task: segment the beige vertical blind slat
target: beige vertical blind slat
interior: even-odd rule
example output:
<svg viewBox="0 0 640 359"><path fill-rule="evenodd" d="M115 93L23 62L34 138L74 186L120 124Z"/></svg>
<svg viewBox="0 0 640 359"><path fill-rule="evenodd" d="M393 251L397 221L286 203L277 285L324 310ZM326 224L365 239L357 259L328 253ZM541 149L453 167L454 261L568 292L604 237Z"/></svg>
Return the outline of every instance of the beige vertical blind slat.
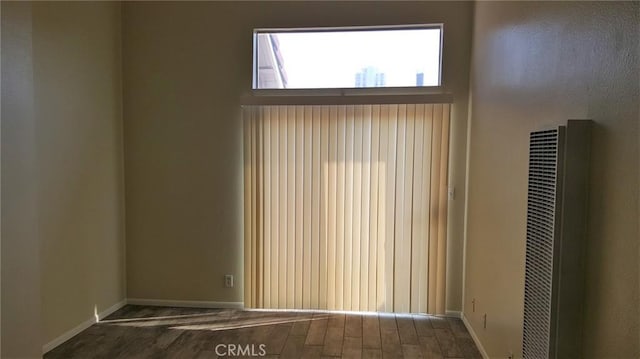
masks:
<svg viewBox="0 0 640 359"><path fill-rule="evenodd" d="M286 308L286 270L287 228L287 196L288 192L287 183L287 124L286 111L287 107L283 106L279 106L276 110L278 127L278 191L277 202L278 236L276 237L277 245L278 280L277 297L278 308Z"/></svg>
<svg viewBox="0 0 640 359"><path fill-rule="evenodd" d="M370 229L369 225L370 219L370 178L371 156L371 106L363 106L363 111L362 152L362 177L361 184L362 190L361 227L360 231L361 235L360 244L360 264L361 269L360 276L360 299L359 308L368 308L369 290L369 255Z"/></svg>
<svg viewBox="0 0 640 359"><path fill-rule="evenodd" d="M412 229L413 225L413 210L412 212L414 193L413 181L414 173L415 113L415 105L411 104L406 106L406 124L405 167L406 165L404 181L405 197L403 203L404 209L403 226L405 239L402 256L404 264L403 270L409 274L404 277L404 287L398 295L404 297L404 303L403 312L411 312L411 295L412 261L412 249L414 241L413 233Z"/></svg>
<svg viewBox="0 0 640 359"><path fill-rule="evenodd" d="M424 139L423 135L424 121L424 104L416 105L415 111L414 144L414 151L413 165L414 167L412 188L413 192L412 207L412 230L411 234L412 238L423 238L422 224L423 216L423 204L421 204L423 187L423 149ZM412 241L411 256L411 296L410 300L411 304L411 312L420 312L420 267L424 262L420 256L421 250L420 241Z"/></svg>
<svg viewBox="0 0 640 359"><path fill-rule="evenodd" d="M248 240L245 239L244 254L245 259L244 264L245 273L253 273L251 269L251 263L252 259L250 255L250 249L252 244L251 229L252 212L251 211L251 189L254 184L251 180L251 170L252 172L251 157L252 153L250 132L253 125L252 112L253 108L245 108L243 113L244 127L244 141L245 145L244 158L244 232L245 236ZM251 294L253 286L253 282L256 278L252 275L246 277L244 282L245 302L251 300Z"/></svg>
<svg viewBox="0 0 640 359"><path fill-rule="evenodd" d="M352 273L353 263L352 259L353 238L352 234L353 222L353 193L354 151L354 106L346 106L346 119L345 142L346 146L345 163L346 169L345 188L345 201L344 205L345 211L345 223L344 234L345 238L344 247L344 277L343 288L344 302L343 306L344 310L351 310L352 306Z"/></svg>
<svg viewBox="0 0 640 359"><path fill-rule="evenodd" d="M394 252L395 256L394 285L394 310L400 312L408 312L408 300L406 293L408 286L406 282L408 277L406 251L407 241L405 237L405 177L406 173L405 154L407 145L406 140L406 127L407 123L406 112L406 105L398 105L396 157L396 191L395 195L396 199L394 220L395 228L395 247Z"/></svg>
<svg viewBox="0 0 640 359"><path fill-rule="evenodd" d="M270 110L271 134L272 138L271 143L271 161L272 165L271 170L272 181L271 216L272 229L271 256L272 267L271 274L271 285L270 290L272 307L277 309L279 301L278 297L279 281L279 276L278 274L280 266L278 260L280 238L279 237L279 213L278 211L279 199L279 128L278 107L272 107Z"/></svg>
<svg viewBox="0 0 640 359"><path fill-rule="evenodd" d="M251 156L255 156L258 169L256 181L256 213L251 215L256 217L257 235L252 238L255 251L251 254L254 259L252 264L251 281L253 289L251 300L259 306L263 306L264 281L257 279L262 277L264 270L264 257L263 248L264 244L262 239L265 237L264 228L264 217L256 214L260 213L264 213L264 199L261 195L264 191L264 155L258 150L262 145L264 129L264 123L260 120L256 126L252 126L257 128L256 139L256 146L255 151ZM257 109L252 109L252 122L258 118Z"/></svg>
<svg viewBox="0 0 640 359"><path fill-rule="evenodd" d="M449 133L450 111L450 106L440 105L442 108L442 129L441 134L447 134L440 136L442 140L440 150L440 168L439 173L440 179L438 209L439 214L440 212L438 227L438 250L437 259L438 263L437 276L437 281L435 291L437 294L446 290L445 286L446 274L446 240L447 218L447 189L448 167ZM436 312L440 313L444 313L446 309L445 295L436 295Z"/></svg>
<svg viewBox="0 0 640 359"><path fill-rule="evenodd" d="M442 131L442 121L434 121L431 141L432 145L432 159L431 190L430 201L429 205L431 214L430 219L431 224L429 228L430 234L429 239L428 281L432 286L433 290L428 291L428 312L437 312L437 307L436 303L437 297L438 265L438 256L440 244L438 238L438 228L441 215L438 210L439 205L438 201L439 197L440 178L439 174L440 164L441 136L436 135ZM442 111L440 105L435 105L433 111L433 118L437 118L441 117Z"/></svg>
<svg viewBox="0 0 640 359"><path fill-rule="evenodd" d="M312 108L309 106L304 106L304 136L303 140L304 144L303 164L304 168L303 175L303 180L304 184L303 191L303 208L304 212L303 221L303 238L297 240L303 242L303 308L311 308L311 245L312 229L311 225L312 209L311 201L312 195L312 178L313 174L312 169Z"/></svg>
<svg viewBox="0 0 640 359"><path fill-rule="evenodd" d="M327 225L328 229L327 240L328 247L327 256L327 309L336 309L336 248L337 235L336 228L337 198L336 194L337 184L337 116L337 106L329 106L329 113L328 151L328 159L326 165L328 176L328 186L327 196L328 200L327 217Z"/></svg>
<svg viewBox="0 0 640 359"><path fill-rule="evenodd" d="M433 117L433 106L426 106L424 114L424 128L423 139L424 143L423 148L424 152L423 157L423 177L426 181L430 180L432 172L431 169ZM424 185L420 202L423 210L423 214L420 218L424 221L421 227L424 236L428 238L430 234L430 218L431 214L430 205L430 199L431 189L429 185ZM429 253L429 241L420 241L420 260L421 264L419 273L420 283L428 283ZM419 286L420 304L420 312L429 312L428 307L428 286Z"/></svg>
<svg viewBox="0 0 640 359"><path fill-rule="evenodd" d="M303 259L304 251L303 249L304 243L301 239L304 238L304 191L303 193L304 183L304 107L296 105L295 110L295 199L295 234L294 238L295 254L295 261L294 274L295 272L294 308L303 308Z"/></svg>
<svg viewBox="0 0 640 359"><path fill-rule="evenodd" d="M320 221L321 217L320 210L321 210L320 201L321 197L320 190L321 165L320 160L320 106L313 106L312 111L312 159L311 163L312 171L312 203L311 222L312 226L311 261L311 308L319 308L320 264Z"/></svg>
<svg viewBox="0 0 640 359"><path fill-rule="evenodd" d="M318 308L327 308L327 285L328 277L327 258L328 242L329 238L328 233L328 199L329 195L328 190L328 148L329 106L321 106L321 111L320 126L321 130L320 139L320 189L321 193L320 198L320 223L319 230L320 234L319 239L319 281L318 304Z"/></svg>
<svg viewBox="0 0 640 359"><path fill-rule="evenodd" d="M369 247L368 268L368 285L367 308L377 308L377 258L378 240L377 231L378 215L377 211L378 187L377 188L378 180L378 159L379 137L379 105L375 105L371 107L371 115L370 122L371 126L370 147L370 182L369 199L370 203L369 226L369 239L368 243Z"/></svg>
<svg viewBox="0 0 640 359"><path fill-rule="evenodd" d="M295 203L295 129L295 106L289 106L286 111L287 115L286 125L287 129L287 172L285 184L286 188L287 198L286 204L287 208L286 216L287 222L286 269L286 308L290 308L294 307L295 295Z"/></svg>
<svg viewBox="0 0 640 359"><path fill-rule="evenodd" d="M258 264L257 256L258 232L258 228L261 216L259 209L259 204L257 192L259 188L258 181L259 162L256 158L260 155L257 150L258 144L258 130L259 126L251 126L250 131L252 152L251 153L251 177L250 179L252 184L251 189L251 239L250 254L251 262L248 268L253 272L258 274L257 268ZM257 293L258 291L255 279L251 281L250 296L252 302L257 302ZM252 111L252 122L255 114L255 111Z"/></svg>
<svg viewBox="0 0 640 359"><path fill-rule="evenodd" d="M360 302L360 276L361 266L360 262L361 248L361 231L362 209L362 144L363 122L362 106L356 106L354 118L354 154L353 165L354 169L353 178L353 201L352 224L352 255L351 260L353 264L352 268L351 305L351 310L358 310Z"/></svg>
<svg viewBox="0 0 640 359"><path fill-rule="evenodd" d="M245 278L244 282L245 306L264 308L324 309L368 311L445 313L446 230L449 112L449 104L388 105L280 106L256 106L243 108L245 148L244 153Z"/></svg>
<svg viewBox="0 0 640 359"><path fill-rule="evenodd" d="M271 307L271 273L272 269L271 258L272 219L271 202L271 193L272 189L271 180L272 176L271 173L272 169L271 162L271 129L270 112L269 108L258 108L257 110L261 117L261 121L264 127L263 146L264 171L263 198L264 198L263 205L264 210L263 215L264 230L263 247L263 275L257 278L262 278L261 280L263 289L262 294L262 307ZM250 277L245 274L245 282L253 281L258 279ZM253 272L249 274L253 277Z"/></svg>
<svg viewBox="0 0 640 359"><path fill-rule="evenodd" d="M336 271L335 278L335 309L344 308L344 300L345 246L345 178L346 156L345 152L346 130L346 106L339 106L337 117L337 156L336 207L336 261L335 265Z"/></svg>
<svg viewBox="0 0 640 359"><path fill-rule="evenodd" d="M395 201L396 185L396 167L398 116L398 105L389 105L387 109L387 132L385 136L387 140L386 146L387 150L385 160L387 170L385 178L387 184L382 197L385 201L386 211L383 221L385 224L385 236L383 240L385 251L384 282L385 290L385 303L383 311L391 312L394 311L394 282L395 260L395 247L396 243L395 230L395 211L396 205Z"/></svg>

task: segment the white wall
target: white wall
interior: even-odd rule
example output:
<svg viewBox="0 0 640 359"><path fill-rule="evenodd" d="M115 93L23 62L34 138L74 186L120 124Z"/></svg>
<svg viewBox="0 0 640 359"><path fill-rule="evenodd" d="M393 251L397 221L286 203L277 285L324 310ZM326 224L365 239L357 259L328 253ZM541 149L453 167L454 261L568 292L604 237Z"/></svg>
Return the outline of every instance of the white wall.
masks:
<svg viewBox="0 0 640 359"><path fill-rule="evenodd" d="M99 312L125 299L124 248L124 202L122 145L120 3L20 3L2 2L2 248L2 357L39 357L43 345L93 317L95 310Z"/></svg>
<svg viewBox="0 0 640 359"><path fill-rule="evenodd" d="M2 315L2 354L2 358L26 358L37 357L41 354L40 261L40 245L37 222L37 204L36 125L33 98L34 87L33 78L31 3L2 2L1 68L2 74L1 145L2 189L1 217L2 243Z"/></svg>
<svg viewBox="0 0 640 359"><path fill-rule="evenodd" d="M43 334L45 343L92 317L95 311L100 312L125 299L124 248L124 176L123 172L121 56L121 9L119 3L97 2L92 3L44 2L33 5L33 53L38 173L38 204L42 283Z"/></svg>
<svg viewBox="0 0 640 359"><path fill-rule="evenodd" d="M240 96L250 91L252 76L252 29L263 27L291 27L444 23L443 85L456 96L452 112L450 181L457 189L457 199L451 202L447 264L447 310L461 310L462 263L468 84L472 4L464 2L259 2L188 3L146 2L125 4L123 24L124 55L125 163L127 210L127 282L129 297L137 298L224 301L242 301L243 244L242 195L242 126L239 118ZM223 274L236 274L236 288L228 289L223 286Z"/></svg>

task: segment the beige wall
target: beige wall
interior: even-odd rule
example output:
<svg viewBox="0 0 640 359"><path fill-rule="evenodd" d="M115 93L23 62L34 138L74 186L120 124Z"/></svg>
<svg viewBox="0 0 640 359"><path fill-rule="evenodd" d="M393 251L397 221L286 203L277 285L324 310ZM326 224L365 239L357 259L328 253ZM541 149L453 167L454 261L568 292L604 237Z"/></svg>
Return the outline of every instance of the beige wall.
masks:
<svg viewBox="0 0 640 359"><path fill-rule="evenodd" d="M43 334L45 343L92 317L95 309L100 312L125 298L124 269L124 186L122 145L120 5L116 3L51 3L34 3L33 10L33 57L37 132L39 235L41 239Z"/></svg>
<svg viewBox="0 0 640 359"><path fill-rule="evenodd" d="M586 287L584 319L584 357L605 358L636 358L640 355L639 346L638 233L639 79L639 3L501 3L477 2L475 13L472 70L472 105L470 135L469 186L464 311L491 357L506 357L510 349L521 354L525 249L528 133L543 126L560 124L571 118L594 120L588 237L586 243ZM487 312L487 329L483 329L481 316ZM476 298L476 313L472 312L471 301Z"/></svg>
<svg viewBox="0 0 640 359"><path fill-rule="evenodd" d="M1 133L2 201L1 205L2 267L2 311L1 316L2 349L1 358L32 358L41 355L40 274L39 243L37 224L36 191L37 187L36 174L36 134L33 104L34 87L32 65L33 59L31 45L32 38L31 5L27 3L12 3L2 2L1 37L2 86Z"/></svg>
<svg viewBox="0 0 640 359"><path fill-rule="evenodd" d="M453 108L451 182L456 186L457 196L450 207L447 308L453 310L461 309L462 253L469 57L472 12L470 3L411 2L407 3L322 2L254 3L164 3L128 3L124 5L123 35L124 45L124 89L127 238L127 285L129 298L224 301L242 301L243 254L242 249L242 139L239 97L251 88L252 29L256 27L290 27L435 23L444 23L444 58L443 81L446 88L455 94L456 101ZM233 274L237 277L235 289L223 288L223 274Z"/></svg>
<svg viewBox="0 0 640 359"><path fill-rule="evenodd" d="M122 146L120 6L116 3L3 3L2 26L2 173L2 270L3 300L2 315L3 357L35 357L40 355L43 345L94 316L95 309L99 312L125 299L124 270L124 203Z"/></svg>

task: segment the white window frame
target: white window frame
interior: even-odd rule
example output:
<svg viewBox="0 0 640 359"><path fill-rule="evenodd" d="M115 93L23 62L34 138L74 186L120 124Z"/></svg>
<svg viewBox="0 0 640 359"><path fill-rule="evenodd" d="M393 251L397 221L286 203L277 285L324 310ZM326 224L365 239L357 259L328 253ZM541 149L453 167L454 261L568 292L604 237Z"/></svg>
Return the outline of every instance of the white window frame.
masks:
<svg viewBox="0 0 640 359"><path fill-rule="evenodd" d="M443 65L443 45L444 23L436 23L434 24L381 25L379 26L356 26L334 27L286 28L256 28L253 32L252 96L302 97L307 96L338 97L349 96L374 95L393 95L406 96L443 94L443 83L442 79ZM352 88L325 88L291 89L256 89L258 72L257 35L261 33L271 33L294 32L298 33L309 32L357 31L396 30L410 30L413 29L440 29L440 36L438 86L402 87Z"/></svg>

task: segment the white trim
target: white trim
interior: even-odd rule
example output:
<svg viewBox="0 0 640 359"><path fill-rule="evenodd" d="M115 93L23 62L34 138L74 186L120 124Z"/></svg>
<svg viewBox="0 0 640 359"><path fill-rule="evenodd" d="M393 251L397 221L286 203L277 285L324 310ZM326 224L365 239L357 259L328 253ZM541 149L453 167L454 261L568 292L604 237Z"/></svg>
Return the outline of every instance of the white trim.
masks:
<svg viewBox="0 0 640 359"><path fill-rule="evenodd" d="M442 81L444 28L444 23L435 23L431 24L412 24L390 25L356 26L320 27L304 27L282 28L254 28L253 33L253 55L253 67L252 71L253 75L252 88L257 89L258 72L257 69L258 65L257 61L256 50L257 46L256 35L261 34L296 33L338 32L361 31L365 32L374 31L414 30L439 30L439 48L438 71L438 87L442 86ZM384 87L387 88L394 88L392 87ZM292 89L284 89L287 90L294 90Z"/></svg>
<svg viewBox="0 0 640 359"><path fill-rule="evenodd" d="M445 92L435 93L392 93L391 91L375 93L356 94L347 89L342 89L332 94L317 92L315 94L303 93L288 93L284 95L278 90L254 90L252 94L242 96L240 100L242 106L249 105L346 105L369 104L451 104L454 100L453 94Z"/></svg>
<svg viewBox="0 0 640 359"><path fill-rule="evenodd" d="M100 321L104 319L106 317L125 306L127 304L127 300L123 298L123 300L115 304L101 312L97 314L97 320Z"/></svg>
<svg viewBox="0 0 640 359"><path fill-rule="evenodd" d="M83 322L77 326L59 336L43 346L42 350L43 354L47 353L55 348L88 328L97 322L93 316L91 318Z"/></svg>
<svg viewBox="0 0 640 359"><path fill-rule="evenodd" d="M243 302L228 302L206 301L196 301L174 300L155 299L137 298L127 298L127 304L138 305L158 306L177 307L204 308L218 308L241 309L245 308Z"/></svg>
<svg viewBox="0 0 640 359"><path fill-rule="evenodd" d="M463 242L462 265L462 311L464 314L466 299L466 270L468 234L469 199L470 167L471 145L472 116L473 104L473 97L471 92L469 90L467 108L466 148L465 159L465 178L464 189L465 193L464 204L463 231ZM470 76L469 84L469 88L472 88L473 84L473 76Z"/></svg>
<svg viewBox="0 0 640 359"><path fill-rule="evenodd" d="M299 33L310 32L335 32L358 31L369 31L392 30L407 30L416 29L420 30L425 29L442 29L444 24L442 23L435 23L431 24L411 24L389 25L375 25L371 26L367 25L363 26L341 26L319 27L303 27L281 28L255 28L253 33L277 33L295 32Z"/></svg>
<svg viewBox="0 0 640 359"><path fill-rule="evenodd" d="M118 310L127 304L127 300L122 300L101 312L93 315L88 319L75 327L47 343L43 345L42 349L42 353L44 354L52 350L63 343L67 341L76 335L90 327L92 325Z"/></svg>
<svg viewBox="0 0 640 359"><path fill-rule="evenodd" d="M253 89L249 92L245 93L245 96L260 97L295 97L304 96L308 97L355 96L367 96L380 95L389 96L412 95L446 95L453 96L450 92L442 86L421 86L419 87L379 87L357 88L316 88L284 89L275 89L271 88L263 89Z"/></svg>
<svg viewBox="0 0 640 359"><path fill-rule="evenodd" d="M479 338L476 334L471 325L466 318L466 317L462 311L461 316L461 318L465 326L470 334L480 353L484 359L490 359L490 358L483 346Z"/></svg>
<svg viewBox="0 0 640 359"><path fill-rule="evenodd" d="M446 310L445 315L448 317L458 318L458 319L462 318L462 312L460 311Z"/></svg>

